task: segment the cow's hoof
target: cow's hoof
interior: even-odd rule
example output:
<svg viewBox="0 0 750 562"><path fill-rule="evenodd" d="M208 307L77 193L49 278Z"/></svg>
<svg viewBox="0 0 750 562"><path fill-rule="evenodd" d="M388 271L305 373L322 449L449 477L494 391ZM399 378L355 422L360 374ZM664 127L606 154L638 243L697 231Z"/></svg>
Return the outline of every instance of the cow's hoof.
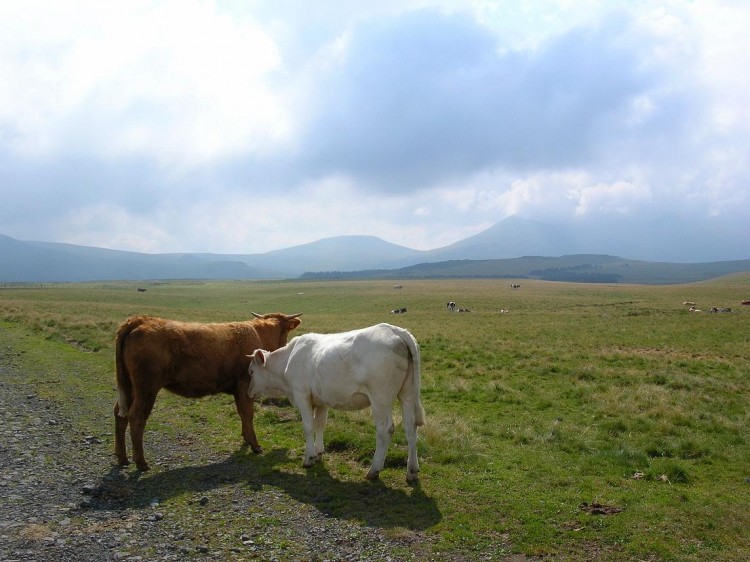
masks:
<svg viewBox="0 0 750 562"><path fill-rule="evenodd" d="M143 472L147 471L151 468L150 467L147 463L143 462L145 463L136 463L137 469Z"/></svg>
<svg viewBox="0 0 750 562"><path fill-rule="evenodd" d="M117 461L120 466L126 466L130 464L130 463L129 459L125 458L118 458Z"/></svg>
<svg viewBox="0 0 750 562"><path fill-rule="evenodd" d="M252 444L251 446L251 450L256 454L261 454L263 453L263 449L261 446L257 445L253 446Z"/></svg>

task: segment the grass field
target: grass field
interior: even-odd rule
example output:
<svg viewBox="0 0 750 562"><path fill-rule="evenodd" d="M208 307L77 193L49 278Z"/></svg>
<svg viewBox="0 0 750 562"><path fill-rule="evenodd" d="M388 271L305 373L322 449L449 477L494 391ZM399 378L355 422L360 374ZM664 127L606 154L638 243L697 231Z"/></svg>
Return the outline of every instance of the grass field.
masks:
<svg viewBox="0 0 750 562"><path fill-rule="evenodd" d="M305 312L299 333L344 331L386 321L410 329L422 346L422 397L429 421L420 434L421 485L412 489L405 484L406 447L403 431L398 427L381 480L395 493L372 505L367 523L397 534L420 530L436 538L431 548L441 552L539 555L562 561L596 557L609 560L750 560L750 311L739 302L750 297L750 275L742 274L694 284L659 286L569 284L521 280L521 289L510 289L511 280L372 281L364 282L171 282L139 284L148 291L139 294L134 283L78 284L0 290L0 328L12 334L21 361L46 397L66 402L81 426L97 428L111 446L114 401L113 340L117 325L130 314L151 314L185 320L220 321L247 319L251 312ZM191 401L161 393L147 428L146 456L149 431L192 434L199 446L230 454L240 446L239 421L229 396ZM360 518L340 482L362 482L374 450L374 429L366 413L331 413L326 434L327 448L324 465L331 477L328 511L337 518ZM302 474L303 430L292 407L264 402L256 415L256 431L268 455L279 457L275 469L291 476ZM408 526L393 524L393 510L410 513ZM472 313L449 313L444 306L451 299ZM732 314L707 314L711 306L731 306ZM689 313L682 302L694 300L704 313ZM408 307L405 315L388 314L398 307Z"/></svg>

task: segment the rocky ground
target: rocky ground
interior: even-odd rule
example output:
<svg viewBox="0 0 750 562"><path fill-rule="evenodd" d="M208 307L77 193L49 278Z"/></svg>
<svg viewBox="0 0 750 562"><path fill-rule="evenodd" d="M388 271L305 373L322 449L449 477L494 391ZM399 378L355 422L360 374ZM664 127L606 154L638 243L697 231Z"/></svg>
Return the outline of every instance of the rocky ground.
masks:
<svg viewBox="0 0 750 562"><path fill-rule="evenodd" d="M366 512L368 494L394 494L385 487L366 483L349 486L345 492L363 495L362 513L351 513L349 517L338 517L324 507L335 500L337 481L321 479L326 486L295 494L295 477L276 476L254 485L247 477L248 459L241 454L218 460L192 447L190 439L172 439L147 429L148 454L154 468L145 474L132 467L115 467L111 433L91 434L78 428L60 405L40 398L37 388L24 383L11 349L0 349L0 562L62 561L251 560L433 560L427 534L407 529L382 528ZM272 462L273 453L265 453L265 463Z"/></svg>

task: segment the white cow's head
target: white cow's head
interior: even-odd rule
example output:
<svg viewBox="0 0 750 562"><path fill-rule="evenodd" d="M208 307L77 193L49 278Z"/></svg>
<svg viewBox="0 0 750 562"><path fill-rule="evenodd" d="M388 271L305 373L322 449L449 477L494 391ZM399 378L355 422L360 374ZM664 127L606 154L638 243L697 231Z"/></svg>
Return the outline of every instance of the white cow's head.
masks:
<svg viewBox="0 0 750 562"><path fill-rule="evenodd" d="M271 356L271 352L259 349L248 356L250 359L248 370L250 381L248 389L248 395L254 399L260 396L276 398L285 396L283 386L283 378L280 373L276 373L271 370L266 359Z"/></svg>

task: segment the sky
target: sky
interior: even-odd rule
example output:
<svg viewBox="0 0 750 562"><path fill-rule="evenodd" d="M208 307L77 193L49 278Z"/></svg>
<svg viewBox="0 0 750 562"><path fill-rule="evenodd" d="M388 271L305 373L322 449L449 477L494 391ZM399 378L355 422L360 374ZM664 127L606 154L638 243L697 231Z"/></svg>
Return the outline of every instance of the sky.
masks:
<svg viewBox="0 0 750 562"><path fill-rule="evenodd" d="M152 253L175 252L261 253L334 236L370 235L421 251L441 247L478 233L509 216L562 224L632 217L645 221L692 220L750 230L750 111L750 5L747 1L433 0L330 1L253 0L75 1L0 0L0 233L22 240L40 240Z"/></svg>

